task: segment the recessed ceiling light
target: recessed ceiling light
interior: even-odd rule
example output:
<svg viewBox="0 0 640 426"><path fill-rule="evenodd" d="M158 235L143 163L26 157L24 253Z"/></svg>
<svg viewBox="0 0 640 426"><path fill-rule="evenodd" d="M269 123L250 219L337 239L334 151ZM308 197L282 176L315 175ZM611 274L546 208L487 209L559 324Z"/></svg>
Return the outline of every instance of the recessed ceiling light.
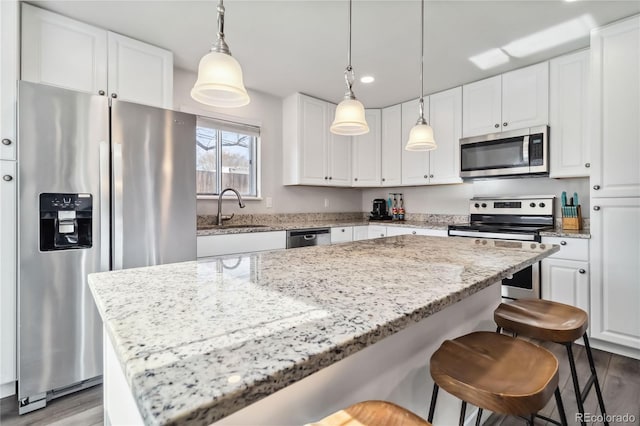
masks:
<svg viewBox="0 0 640 426"><path fill-rule="evenodd" d="M375 79L373 76L365 75L367 76L362 76L360 79L361 82L366 84L371 83L375 81Z"/></svg>

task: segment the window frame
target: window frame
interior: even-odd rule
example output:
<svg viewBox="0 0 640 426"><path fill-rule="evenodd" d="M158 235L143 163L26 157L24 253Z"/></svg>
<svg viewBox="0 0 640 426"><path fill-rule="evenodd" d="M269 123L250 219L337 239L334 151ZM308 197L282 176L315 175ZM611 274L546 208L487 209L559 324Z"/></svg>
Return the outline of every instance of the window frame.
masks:
<svg viewBox="0 0 640 426"><path fill-rule="evenodd" d="M222 156L221 135L223 131L230 132L236 132L240 134L244 134L240 128L244 127L256 128L256 135L247 135L254 138L254 142L250 154L250 161L253 162L253 172L256 176L252 180L255 185L255 195L247 195L241 194L244 200L262 200L261 186L261 148L262 130L260 125L231 119L226 119L204 115L200 113L196 113L197 119L196 124L201 119L211 122L214 129L217 133L216 143L220 144L216 148L218 151L216 155L216 185L219 191L223 189L222 186ZM197 199L213 199L217 200L220 193L214 194L196 193ZM223 197L223 199L236 199L235 194L227 193ZM223 127L227 127L222 129L214 127L217 122ZM236 125L238 129L232 130Z"/></svg>

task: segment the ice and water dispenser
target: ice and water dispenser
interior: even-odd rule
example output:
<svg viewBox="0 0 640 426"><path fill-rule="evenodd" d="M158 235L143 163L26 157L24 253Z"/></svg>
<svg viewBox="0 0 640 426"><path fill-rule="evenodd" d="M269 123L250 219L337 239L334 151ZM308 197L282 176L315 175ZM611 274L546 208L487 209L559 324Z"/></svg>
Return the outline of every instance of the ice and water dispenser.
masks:
<svg viewBox="0 0 640 426"><path fill-rule="evenodd" d="M43 193L40 197L40 251L49 251L88 248L92 247L92 233L93 207L91 194Z"/></svg>

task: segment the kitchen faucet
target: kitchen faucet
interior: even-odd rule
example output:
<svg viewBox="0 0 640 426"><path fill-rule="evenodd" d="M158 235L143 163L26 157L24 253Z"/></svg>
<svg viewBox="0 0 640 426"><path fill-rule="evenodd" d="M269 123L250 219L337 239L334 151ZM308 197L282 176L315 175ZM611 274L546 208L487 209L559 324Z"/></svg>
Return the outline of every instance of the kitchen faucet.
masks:
<svg viewBox="0 0 640 426"><path fill-rule="evenodd" d="M242 198L240 194L236 189L230 188L226 188L220 192L218 200L217 217L217 225L219 226L223 225L223 221L232 219L234 215L233 213L231 216L225 217L222 216L222 204L223 194L228 191L234 192L238 199L239 207L244 209L245 205Z"/></svg>

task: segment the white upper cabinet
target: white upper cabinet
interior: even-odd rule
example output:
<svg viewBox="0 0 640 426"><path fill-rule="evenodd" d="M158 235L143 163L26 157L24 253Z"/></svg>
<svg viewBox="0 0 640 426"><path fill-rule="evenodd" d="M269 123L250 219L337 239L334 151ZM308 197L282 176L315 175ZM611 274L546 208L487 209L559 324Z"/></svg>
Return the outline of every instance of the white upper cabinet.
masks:
<svg viewBox="0 0 640 426"><path fill-rule="evenodd" d="M588 104L589 62L590 54L588 49L571 54L556 58L550 61L550 100L549 123L552 135L550 146L550 177L554 178L571 177L589 177L590 165L590 143L588 127Z"/></svg>
<svg viewBox="0 0 640 426"><path fill-rule="evenodd" d="M534 126L548 124L549 114L549 78L548 61L469 84L463 86L463 137L467 137L497 132L512 130Z"/></svg>
<svg viewBox="0 0 640 426"><path fill-rule="evenodd" d="M335 186L352 186L352 141L351 137L338 135L332 133L328 130L328 147L327 170L328 180L327 184ZM328 104L327 130L335 115L336 105Z"/></svg>
<svg viewBox="0 0 640 426"><path fill-rule="evenodd" d="M22 3L22 80L53 85L73 90L97 94L101 91L106 93L108 89L107 84L107 31L27 4Z"/></svg>
<svg viewBox="0 0 640 426"><path fill-rule="evenodd" d="M591 151L591 197L640 197L640 32L640 15L639 15L593 31L591 35L591 80L590 91L592 110L590 118L592 146Z"/></svg>
<svg viewBox="0 0 640 426"><path fill-rule="evenodd" d="M416 123L419 116L419 104L418 99L406 102L401 105L402 111L402 177L401 175L402 185L425 185L429 183L429 152L425 151L408 151L403 148L409 139L409 134L411 129ZM429 116L429 97L424 97L424 114L427 119Z"/></svg>
<svg viewBox="0 0 640 426"><path fill-rule="evenodd" d="M381 110L377 109L366 109L365 114L366 120L370 130L367 134L352 137L353 145L353 187L380 186L381 182Z"/></svg>
<svg viewBox="0 0 640 426"><path fill-rule="evenodd" d="M463 86L463 136L467 137L498 132L501 130L501 110L502 106L501 93L501 75L469 84Z"/></svg>
<svg viewBox="0 0 640 426"><path fill-rule="evenodd" d="M403 147L401 113L402 109L401 105L396 105L382 109L382 129L381 182L382 186L398 186L402 184L401 175L401 162Z"/></svg>
<svg viewBox="0 0 640 426"><path fill-rule="evenodd" d="M348 186L352 186L352 137L333 135L329 130L334 117L336 105L301 94L297 93L285 98L283 103L283 183L287 185Z"/></svg>
<svg viewBox="0 0 640 426"><path fill-rule="evenodd" d="M160 106L169 109L173 109L173 57L172 52L117 34L108 32L108 87L110 96L116 95L121 100L150 105Z"/></svg>
<svg viewBox="0 0 640 426"><path fill-rule="evenodd" d="M429 123L433 128L437 149L429 152L429 184L461 183L460 170L459 140L462 132L462 87L457 87L446 91L430 95L429 99L430 111L430 119Z"/></svg>
<svg viewBox="0 0 640 426"><path fill-rule="evenodd" d="M121 99L133 102L166 108L173 108L173 58L171 52L41 9L22 3L22 36L21 71L23 80L52 85L88 93L114 95Z"/></svg>
<svg viewBox="0 0 640 426"><path fill-rule="evenodd" d="M0 160L16 160L16 110L18 70L19 59L18 36L18 0L0 1L0 40L1 44L0 57Z"/></svg>
<svg viewBox="0 0 640 426"><path fill-rule="evenodd" d="M539 125L548 124L549 116L549 65L547 61L538 64L503 74L502 79L502 131L519 129Z"/></svg>

